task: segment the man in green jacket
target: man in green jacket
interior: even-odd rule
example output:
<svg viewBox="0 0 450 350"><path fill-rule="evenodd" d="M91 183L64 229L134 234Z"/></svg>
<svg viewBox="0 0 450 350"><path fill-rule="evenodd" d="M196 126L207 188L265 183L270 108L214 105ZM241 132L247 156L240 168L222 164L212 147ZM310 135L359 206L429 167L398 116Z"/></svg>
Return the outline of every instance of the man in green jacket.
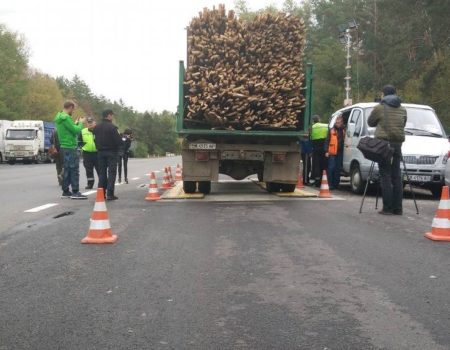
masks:
<svg viewBox="0 0 450 350"><path fill-rule="evenodd" d="M72 118L72 114L75 108L75 104L71 100L64 103L63 112L58 112L54 120L58 135L63 159L64 176L62 188L63 189L62 198L83 199L87 199L87 197L82 195L79 191L79 157L77 151L78 135L81 131L83 127L78 118L75 124ZM72 191L68 190L70 186Z"/></svg>
<svg viewBox="0 0 450 350"><path fill-rule="evenodd" d="M401 105L401 100L396 94L395 86L387 85L382 90L383 97L379 105L374 108L369 117L368 124L371 127L376 127L375 137L388 141L393 152L392 156L388 159L378 164L380 173L383 202L383 208L379 213L385 215L402 215L403 184L401 176L401 172L400 165L402 157L401 147L405 139L405 135L404 128L406 123L407 115L406 109Z"/></svg>

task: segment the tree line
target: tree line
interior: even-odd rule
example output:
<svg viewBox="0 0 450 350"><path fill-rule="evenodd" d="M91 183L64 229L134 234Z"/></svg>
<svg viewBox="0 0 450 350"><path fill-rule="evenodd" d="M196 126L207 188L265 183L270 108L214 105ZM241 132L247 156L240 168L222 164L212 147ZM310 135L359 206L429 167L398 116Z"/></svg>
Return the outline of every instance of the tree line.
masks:
<svg viewBox="0 0 450 350"><path fill-rule="evenodd" d="M12 120L25 119L52 121L57 111L61 110L63 102L68 99L75 101L78 107L75 112L75 116L93 116L99 119L103 110L112 109L115 114L115 122L118 126L120 131L130 127L133 131L136 144L134 151L135 156L142 157L149 155L163 155L167 152L174 153L179 153L179 144L175 130L175 114L169 111L158 112L140 112L125 104L122 100L112 101L104 96L94 94L86 82L76 75L71 79L64 77L58 77L54 78L30 67L28 61L29 55L25 40L21 35L9 30L5 26L0 24L0 77L0 119Z"/></svg>
<svg viewBox="0 0 450 350"><path fill-rule="evenodd" d="M346 50L339 40L339 28L346 27L353 18L359 27L352 32L353 42L351 51L352 63L352 92L353 102L371 102L377 97L382 86L388 83L395 85L403 102L426 104L433 106L445 125L450 126L450 101L449 97L450 67L450 16L450 0L413 0L403 1L381 0L306 0L300 1L286 0L280 9L272 6L256 11L249 10L246 0L236 0L235 9L240 17L251 20L260 11L281 11L304 18L307 28L307 43L304 61L314 63L314 93L313 112L326 117L343 105ZM175 131L175 114L169 111L161 112L139 112L119 101L112 101L104 96L94 94L83 80L77 76L70 79L63 77L54 78L31 68L28 63L28 50L23 37L0 24L0 119L32 119L51 120L65 99L74 99L79 106L78 113L82 115L93 115L98 117L103 109L110 108L115 111L117 124L122 130L126 127L133 129L138 142L137 155L160 154L167 152L177 152L179 145Z"/></svg>
<svg viewBox="0 0 450 350"><path fill-rule="evenodd" d="M352 78L351 82L353 102L367 102L374 101L383 85L390 83L396 86L403 102L432 105L444 124L450 127L450 101L449 97L450 77L450 0L413 0L403 1L381 0L285 0L281 9L271 6L258 11L251 11L245 0L239 0L235 3L236 11L241 17L250 19L262 11L275 12L279 10L304 18L307 28L307 45L304 60L313 63L315 69L314 80L314 95L313 112L325 116L342 107L345 95L344 84L346 53L344 46L339 40L339 31L348 27L349 21L354 19L359 28L352 32L353 45L351 50L352 68Z"/></svg>

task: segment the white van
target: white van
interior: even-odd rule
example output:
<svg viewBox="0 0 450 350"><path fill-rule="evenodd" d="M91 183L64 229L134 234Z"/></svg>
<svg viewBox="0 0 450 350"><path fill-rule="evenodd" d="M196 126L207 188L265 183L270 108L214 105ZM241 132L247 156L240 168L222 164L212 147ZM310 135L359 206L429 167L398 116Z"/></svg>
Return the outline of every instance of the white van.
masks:
<svg viewBox="0 0 450 350"><path fill-rule="evenodd" d="M407 122L405 126L405 141L402 146L403 157L410 179L413 184L430 190L435 197L440 197L441 189L444 184L444 173L450 150L450 144L441 123L434 110L430 106L411 104L401 104L407 111ZM343 162L343 173L350 177L352 191L356 193L362 193L367 180L371 161L367 160L357 148L359 141L362 137L369 136L373 137L375 130L367 125L367 121L373 109L378 103L360 103L341 109L333 114L330 123L330 128L334 123L337 116L342 113L346 127L346 135ZM375 164L374 177L378 178L378 168ZM406 174L402 175L406 181Z"/></svg>

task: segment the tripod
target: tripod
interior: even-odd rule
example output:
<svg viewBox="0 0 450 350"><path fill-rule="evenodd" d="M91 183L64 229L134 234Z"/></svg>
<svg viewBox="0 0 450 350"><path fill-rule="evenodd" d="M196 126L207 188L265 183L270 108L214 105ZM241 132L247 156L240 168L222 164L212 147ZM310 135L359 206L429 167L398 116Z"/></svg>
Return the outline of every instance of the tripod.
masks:
<svg viewBox="0 0 450 350"><path fill-rule="evenodd" d="M359 212L361 215L363 206L367 192L369 184L374 181L373 176L373 175L375 164L374 160L372 162L369 171L369 173L364 192ZM416 213L419 214L419 211L412 185L410 179L403 156L402 157L403 169L406 176L407 181L409 185L415 205ZM375 208L376 209L378 209L378 202L380 185L378 181L377 188Z"/></svg>

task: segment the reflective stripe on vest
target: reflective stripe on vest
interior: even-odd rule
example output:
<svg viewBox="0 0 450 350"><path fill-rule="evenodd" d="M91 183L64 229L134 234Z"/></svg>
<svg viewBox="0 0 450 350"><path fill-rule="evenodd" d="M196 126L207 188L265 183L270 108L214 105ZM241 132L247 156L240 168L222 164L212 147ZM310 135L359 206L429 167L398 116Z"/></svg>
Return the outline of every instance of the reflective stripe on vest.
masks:
<svg viewBox="0 0 450 350"><path fill-rule="evenodd" d="M311 140L315 140L326 139L328 130L328 124L320 123L316 123L312 125L311 136Z"/></svg>
<svg viewBox="0 0 450 350"><path fill-rule="evenodd" d="M84 145L81 149L85 152L95 152L97 151L96 146L94 140L94 136L92 132L87 128L83 128L81 132L82 138Z"/></svg>

